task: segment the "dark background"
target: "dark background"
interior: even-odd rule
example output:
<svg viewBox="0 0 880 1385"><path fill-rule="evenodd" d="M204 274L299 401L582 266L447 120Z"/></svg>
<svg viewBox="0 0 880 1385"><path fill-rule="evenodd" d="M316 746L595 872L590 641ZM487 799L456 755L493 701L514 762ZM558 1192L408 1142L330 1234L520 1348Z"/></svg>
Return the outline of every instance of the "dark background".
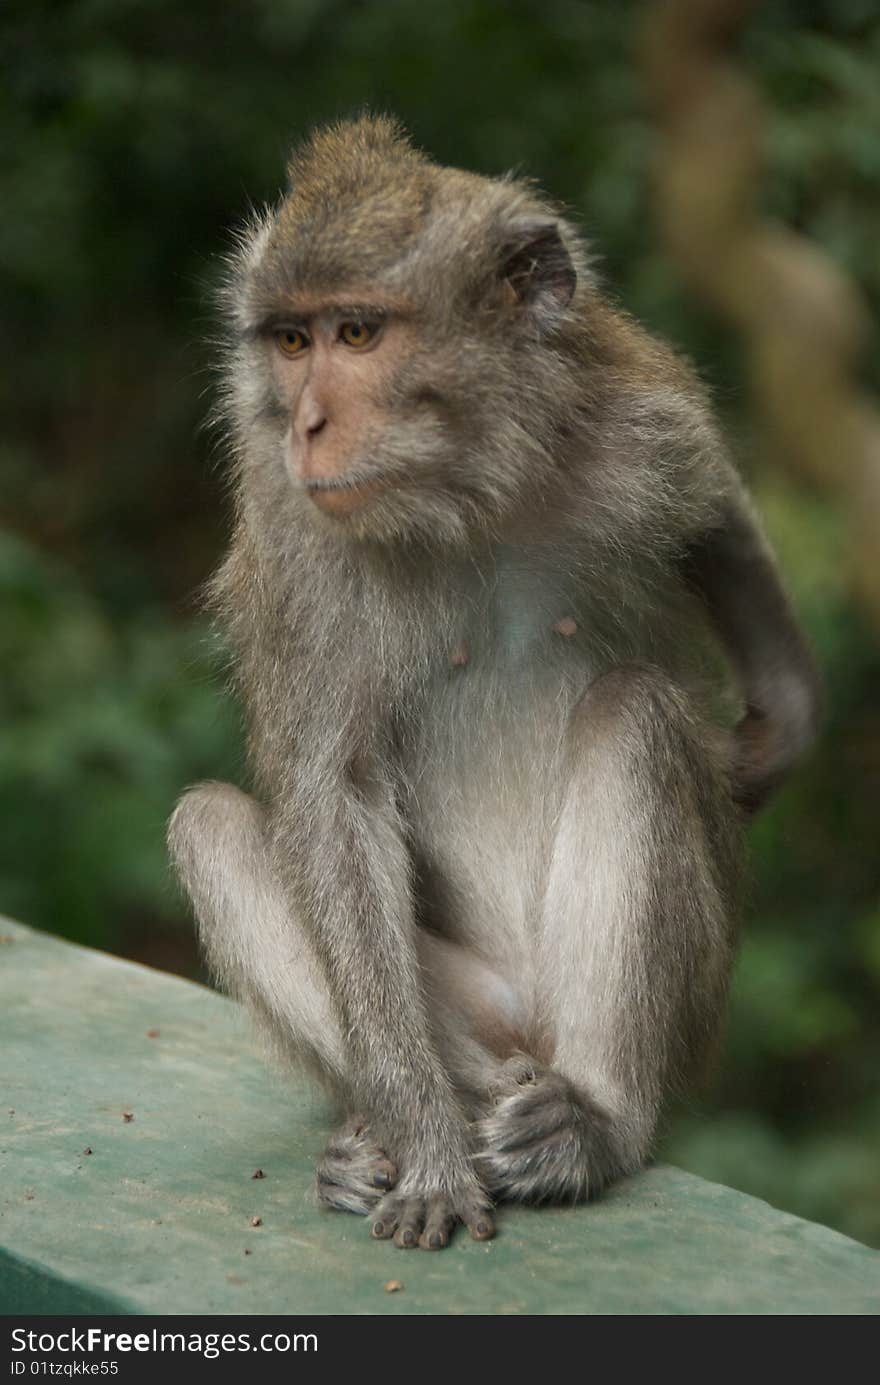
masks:
<svg viewBox="0 0 880 1385"><path fill-rule="evenodd" d="M880 853L880 659L876 629L849 594L846 572L850 537L845 509L755 455L740 343L685 290L661 247L652 215L650 171L656 142L634 53L644 6L616 1L375 0L73 0L69 3L6 2L0 22L2 199L0 265L3 283L0 461L0 909L42 929L198 976L191 926L168 878L162 828L178 792L194 778L242 776L238 710L224 693L220 654L197 608L196 591L219 557L228 521L222 461L202 425L212 393L211 292L229 236L250 205L278 195L288 144L314 122L371 107L393 110L437 159L494 174L514 165L568 204L595 242L611 293L694 356L725 418L827 676L830 707L821 746L752 831L753 882L725 1058L712 1096L677 1113L663 1154L688 1167L880 1245ZM880 302L880 14L875 0L769 1L749 23L740 59L768 105L763 208L814 239L857 281L876 315ZM865 366L868 384L877 383L877 337Z"/></svg>

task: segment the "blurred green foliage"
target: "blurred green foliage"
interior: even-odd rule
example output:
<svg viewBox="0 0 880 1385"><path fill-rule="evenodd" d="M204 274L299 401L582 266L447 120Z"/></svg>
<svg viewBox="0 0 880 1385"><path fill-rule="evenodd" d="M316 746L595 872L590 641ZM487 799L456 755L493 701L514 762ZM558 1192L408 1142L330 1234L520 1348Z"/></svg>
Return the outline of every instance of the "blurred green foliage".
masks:
<svg viewBox="0 0 880 1385"><path fill-rule="evenodd" d="M516 165L565 201L594 238L613 294L691 353L714 388L828 676L829 714L823 745L753 830L753 886L723 1068L714 1094L672 1120L664 1153L687 1166L880 1245L880 792L880 660L877 633L862 623L846 589L846 517L752 456L739 345L686 296L658 246L651 216L650 167L654 140L633 56L642 6L601 0L447 0L438 6L395 0L7 0L0 24L3 207L0 264L3 284L0 467L0 709L0 908L44 929L193 973L197 967L189 923L166 875L162 825L181 786L199 776L242 776L238 712L224 693L222 660L193 597L219 555L227 516L221 470L201 425L210 392L211 288L230 228L281 187L286 146L312 123L369 106L394 110L437 158L492 173ZM764 206L828 248L880 310L880 14L875 0L771 0L755 15L742 54L769 105Z"/></svg>

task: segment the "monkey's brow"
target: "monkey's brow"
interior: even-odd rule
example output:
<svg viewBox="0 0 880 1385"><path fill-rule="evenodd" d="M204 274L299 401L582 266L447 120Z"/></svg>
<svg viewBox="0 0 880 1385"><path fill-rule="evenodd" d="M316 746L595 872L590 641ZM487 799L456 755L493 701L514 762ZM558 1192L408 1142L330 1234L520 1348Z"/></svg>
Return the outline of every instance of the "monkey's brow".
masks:
<svg viewBox="0 0 880 1385"><path fill-rule="evenodd" d="M350 317L357 320L370 320L381 319L389 316L391 312L397 310L386 304L363 302L332 301L325 304L320 311L327 314L342 317Z"/></svg>
<svg viewBox="0 0 880 1385"><path fill-rule="evenodd" d="M307 323L321 316L328 316L356 321L384 321L392 314L401 315L399 307L387 304L334 299L318 302L313 300L301 302L293 300L278 305L263 315L253 329L257 336L291 323Z"/></svg>

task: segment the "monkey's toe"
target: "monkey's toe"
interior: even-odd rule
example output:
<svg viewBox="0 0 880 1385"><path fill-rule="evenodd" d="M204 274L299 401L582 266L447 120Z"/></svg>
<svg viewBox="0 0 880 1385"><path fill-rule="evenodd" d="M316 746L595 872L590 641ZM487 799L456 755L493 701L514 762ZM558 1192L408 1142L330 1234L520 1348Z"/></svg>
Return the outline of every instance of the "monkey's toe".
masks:
<svg viewBox="0 0 880 1385"><path fill-rule="evenodd" d="M417 1246L425 1250L437 1250L447 1246L457 1223L464 1222L474 1240L488 1240L496 1233L487 1201L482 1197L467 1197L460 1201L443 1194L435 1194L429 1197L413 1196L395 1191L384 1198L375 1212L371 1227L371 1235L377 1239L393 1239L398 1248L407 1249Z"/></svg>
<svg viewBox="0 0 880 1385"><path fill-rule="evenodd" d="M316 1188L319 1199L329 1206L362 1215L368 1214L398 1180L396 1167L383 1150L373 1142L366 1124L355 1116L349 1120L332 1136L316 1169Z"/></svg>

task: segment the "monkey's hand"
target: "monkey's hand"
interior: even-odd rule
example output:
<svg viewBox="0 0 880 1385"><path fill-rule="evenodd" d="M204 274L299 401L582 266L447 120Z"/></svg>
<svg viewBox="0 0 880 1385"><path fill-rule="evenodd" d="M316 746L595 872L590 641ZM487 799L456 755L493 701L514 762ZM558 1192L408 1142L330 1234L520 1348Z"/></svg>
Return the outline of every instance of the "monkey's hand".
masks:
<svg viewBox="0 0 880 1385"><path fill-rule="evenodd" d="M766 715L750 707L747 713L734 729L732 754L734 799L749 816L757 813L785 777L800 748L795 737L789 737L784 720Z"/></svg>
<svg viewBox="0 0 880 1385"><path fill-rule="evenodd" d="M374 1209L385 1192L396 1184L397 1168L384 1151L373 1139L368 1125L362 1117L354 1114L331 1137L316 1170L316 1191L320 1200L331 1207L364 1215Z"/></svg>
<svg viewBox="0 0 880 1385"><path fill-rule="evenodd" d="M495 1104L476 1128L482 1143L476 1162L495 1198L532 1202L576 1202L595 1195L625 1168L607 1115L582 1091L560 1074L524 1054L516 1054L507 1061L490 1093Z"/></svg>
<svg viewBox="0 0 880 1385"><path fill-rule="evenodd" d="M491 1240L495 1233L488 1197L476 1178L465 1168L450 1189L431 1189L429 1180L412 1173L402 1180L400 1186L382 1199L373 1217L370 1231L373 1237L379 1239L393 1238L398 1247L411 1248L417 1245L426 1250L439 1249L447 1245L456 1224L464 1223L475 1241Z"/></svg>

